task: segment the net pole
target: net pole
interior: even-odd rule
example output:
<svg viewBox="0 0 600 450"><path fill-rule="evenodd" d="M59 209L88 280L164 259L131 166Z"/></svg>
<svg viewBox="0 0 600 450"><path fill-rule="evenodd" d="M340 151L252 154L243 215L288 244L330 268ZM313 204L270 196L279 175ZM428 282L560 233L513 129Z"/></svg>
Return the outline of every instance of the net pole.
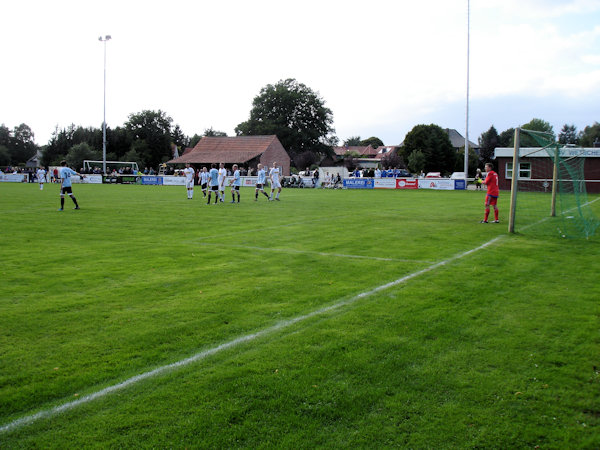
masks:
<svg viewBox="0 0 600 450"><path fill-rule="evenodd" d="M515 225L516 199L517 195L518 183L519 161L520 139L520 127L515 129L514 145L512 178L511 183L511 194L508 231L510 233L514 233Z"/></svg>
<svg viewBox="0 0 600 450"><path fill-rule="evenodd" d="M556 199L558 179L558 175L559 155L560 151L557 144L554 148L555 152L554 157L553 176L552 185L551 213L551 217L556 217Z"/></svg>

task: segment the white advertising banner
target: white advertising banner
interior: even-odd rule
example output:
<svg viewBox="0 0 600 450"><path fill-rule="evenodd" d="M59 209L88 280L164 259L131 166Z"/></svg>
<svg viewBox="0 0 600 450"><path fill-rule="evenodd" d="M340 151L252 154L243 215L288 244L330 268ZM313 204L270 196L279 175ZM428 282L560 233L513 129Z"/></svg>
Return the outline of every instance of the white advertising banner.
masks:
<svg viewBox="0 0 600 450"><path fill-rule="evenodd" d="M419 179L419 189L426 189L447 190L454 190L455 185L454 180L448 179L440 179L437 178L433 179Z"/></svg>
<svg viewBox="0 0 600 450"><path fill-rule="evenodd" d="M241 177L241 185L244 186L251 187L255 187L258 177L254 176L249 176L245 177Z"/></svg>
<svg viewBox="0 0 600 450"><path fill-rule="evenodd" d="M0 174L0 182L27 182L27 179L28 175L26 174Z"/></svg>
<svg viewBox="0 0 600 450"><path fill-rule="evenodd" d="M162 176L163 180L162 184L164 185L179 186L185 186L186 178L187 177L173 176Z"/></svg>
<svg viewBox="0 0 600 450"><path fill-rule="evenodd" d="M396 179L394 178L374 178L374 188L377 189L396 189Z"/></svg>
<svg viewBox="0 0 600 450"><path fill-rule="evenodd" d="M102 175L90 174L85 176L83 179L79 179L81 178L77 176L72 176L70 180L74 183L87 184L102 184Z"/></svg>

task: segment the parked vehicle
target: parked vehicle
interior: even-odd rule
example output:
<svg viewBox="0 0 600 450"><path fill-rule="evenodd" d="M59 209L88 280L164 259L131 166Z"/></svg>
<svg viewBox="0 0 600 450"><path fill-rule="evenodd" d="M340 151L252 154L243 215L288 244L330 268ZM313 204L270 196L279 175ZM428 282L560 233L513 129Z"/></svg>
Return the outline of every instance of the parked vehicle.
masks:
<svg viewBox="0 0 600 450"><path fill-rule="evenodd" d="M442 178L441 173L439 172L428 172L425 177L426 178Z"/></svg>

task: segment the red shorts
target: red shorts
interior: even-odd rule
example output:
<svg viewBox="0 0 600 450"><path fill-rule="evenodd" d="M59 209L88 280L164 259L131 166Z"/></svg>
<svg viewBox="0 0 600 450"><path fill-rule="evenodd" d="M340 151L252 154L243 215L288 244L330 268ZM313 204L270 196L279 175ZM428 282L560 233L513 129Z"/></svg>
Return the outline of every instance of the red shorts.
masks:
<svg viewBox="0 0 600 450"><path fill-rule="evenodd" d="M494 206L498 204L497 203L498 197L495 197L488 194L486 197L485 204L486 206L490 205Z"/></svg>

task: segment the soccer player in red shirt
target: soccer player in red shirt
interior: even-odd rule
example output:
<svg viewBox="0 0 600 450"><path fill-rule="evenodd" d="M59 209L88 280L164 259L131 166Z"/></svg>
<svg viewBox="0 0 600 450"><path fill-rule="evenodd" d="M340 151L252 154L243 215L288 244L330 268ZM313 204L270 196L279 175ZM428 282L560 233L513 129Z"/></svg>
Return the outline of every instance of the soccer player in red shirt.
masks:
<svg viewBox="0 0 600 450"><path fill-rule="evenodd" d="M494 206L494 215L495 219L492 223L499 223L499 214L497 206L497 201L499 196L498 177L497 173L493 171L493 167L491 163L486 163L485 167L487 174L484 183L487 187L487 193L485 201L485 213L484 220L481 221L481 223L488 223L488 219L490 211L490 206Z"/></svg>

